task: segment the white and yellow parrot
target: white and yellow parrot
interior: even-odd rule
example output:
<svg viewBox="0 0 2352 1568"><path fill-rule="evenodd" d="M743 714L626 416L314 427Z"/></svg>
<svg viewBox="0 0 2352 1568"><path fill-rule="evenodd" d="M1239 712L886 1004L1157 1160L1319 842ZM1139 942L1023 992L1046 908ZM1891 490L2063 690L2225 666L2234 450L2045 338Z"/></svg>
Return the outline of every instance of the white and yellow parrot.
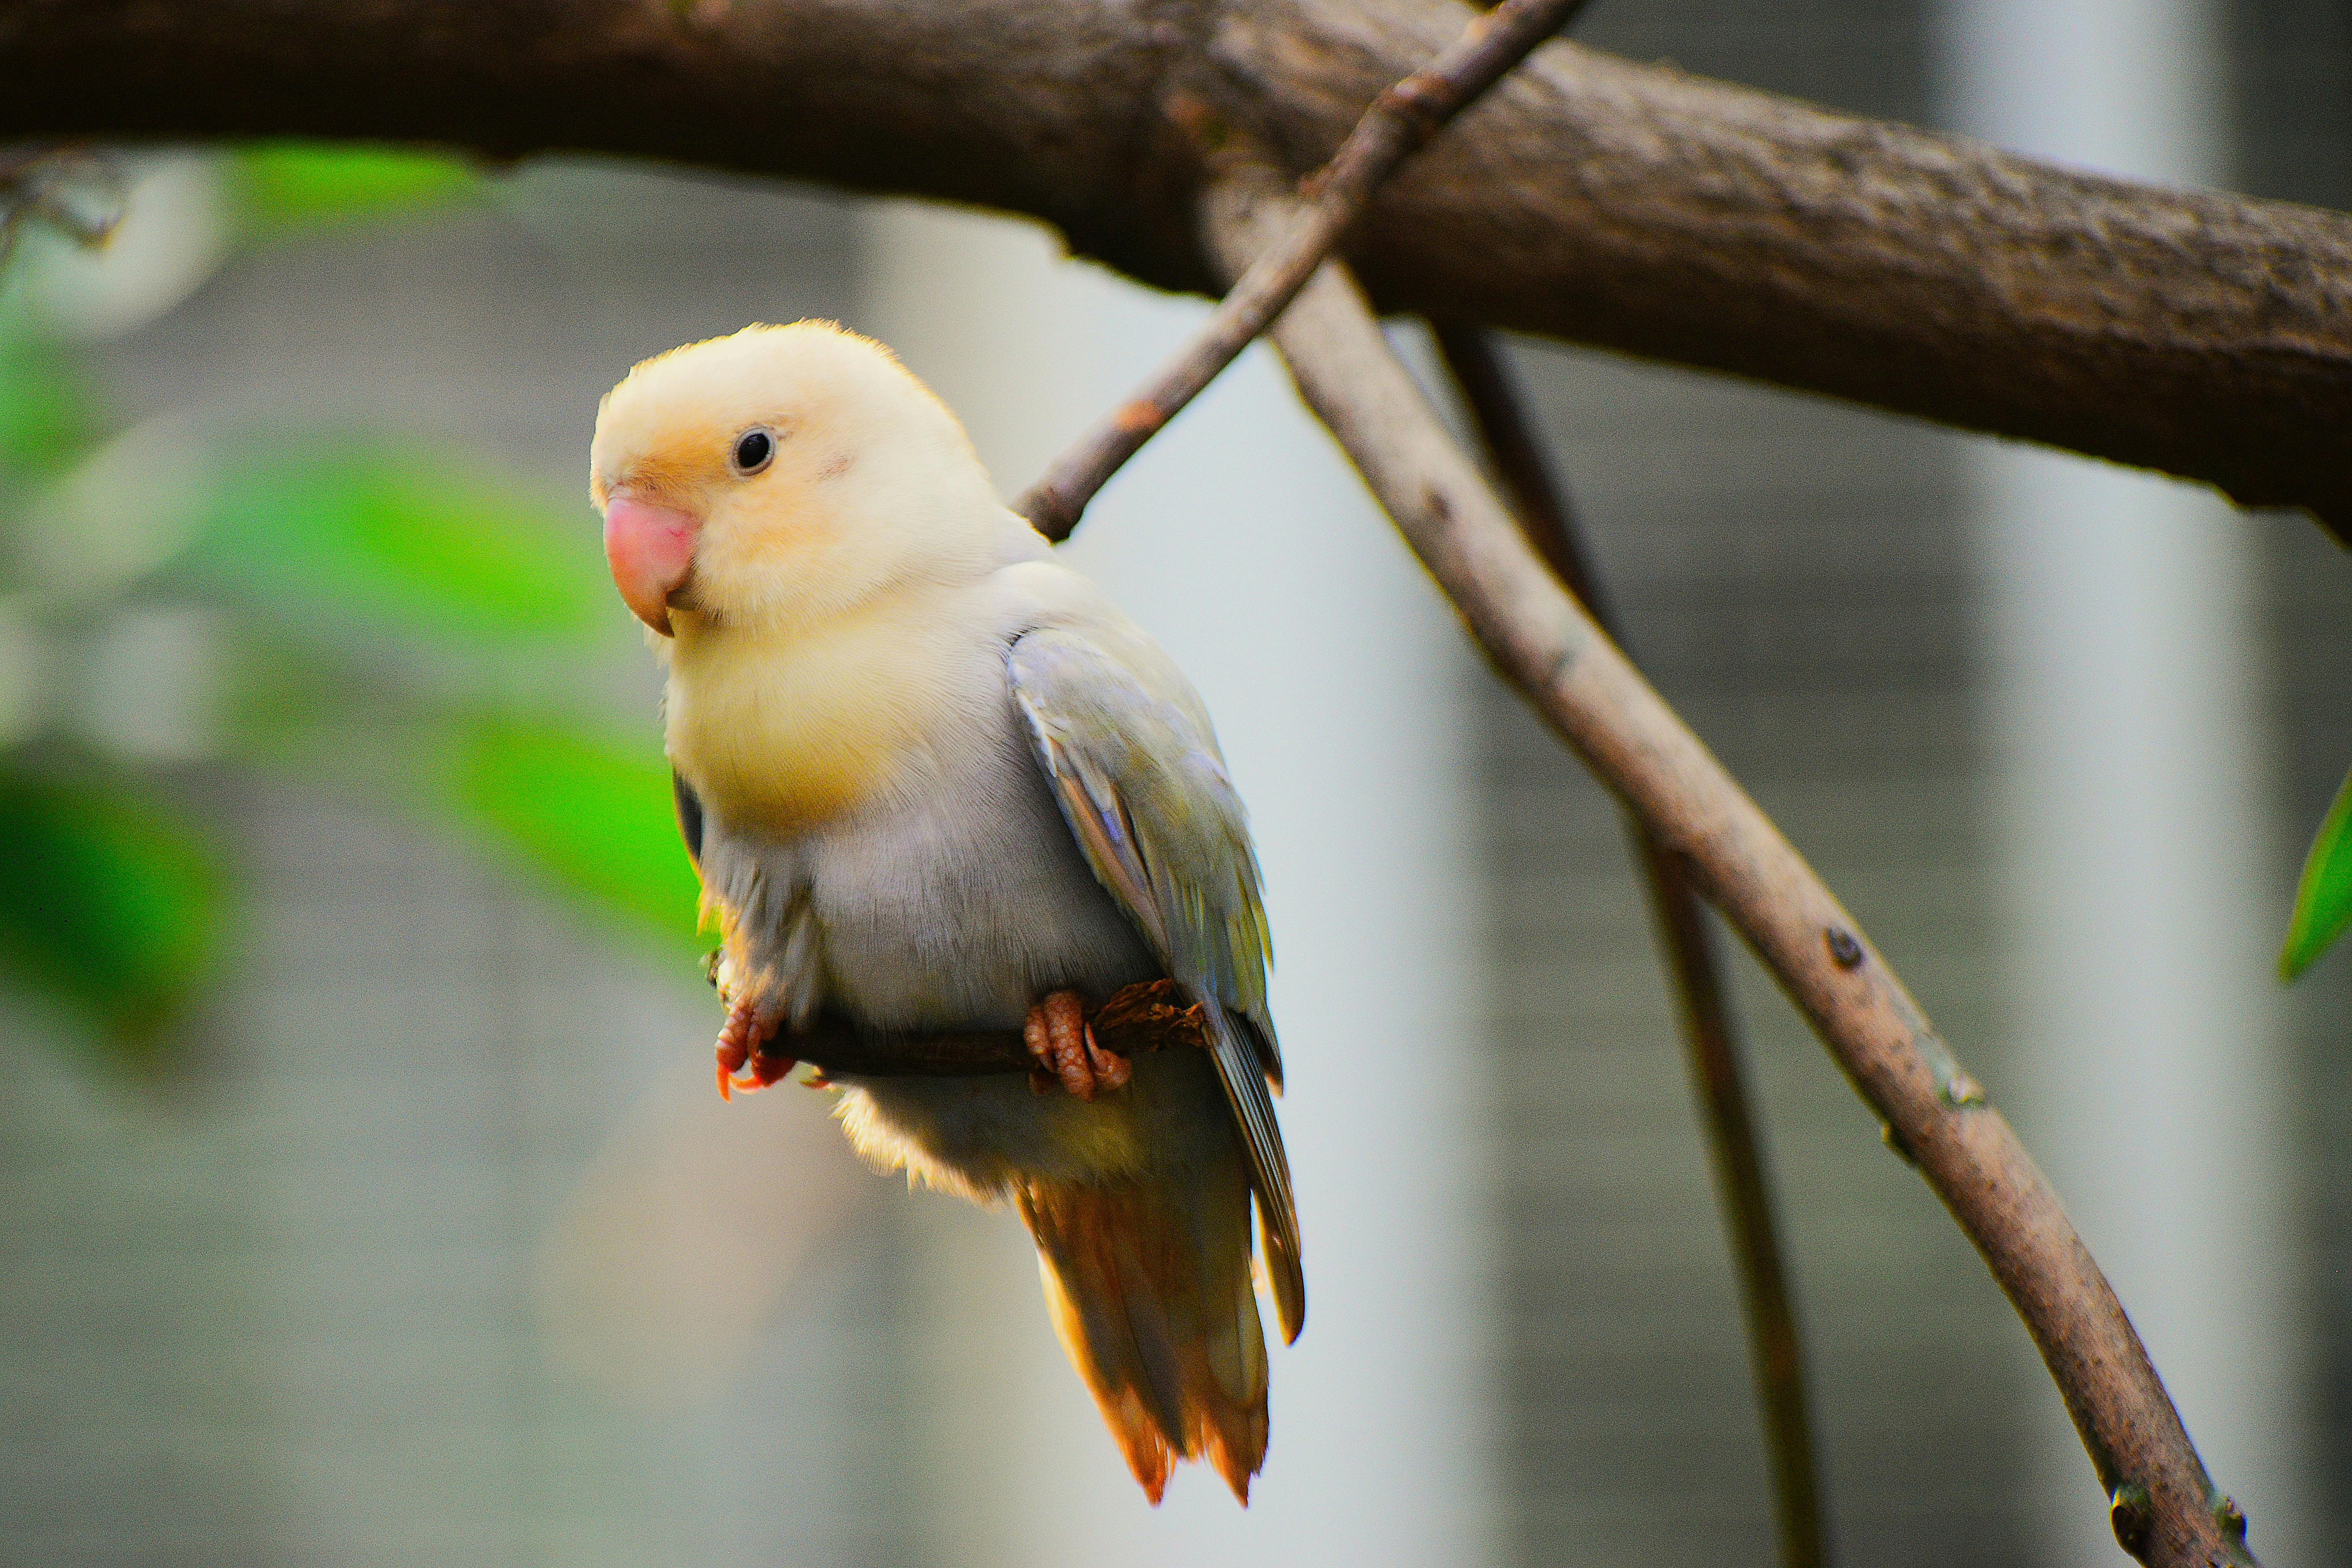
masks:
<svg viewBox="0 0 2352 1568"><path fill-rule="evenodd" d="M1177 1458L1206 1458L1243 1501L1265 1452L1267 1365L1250 1268L1253 1192L1269 1285L1286 1342L1298 1334L1306 1305L1297 1222L1271 1096L1282 1074L1264 984L1269 949L1246 823L1197 694L1162 652L1002 504L957 418L881 345L827 322L804 321L692 344L639 364L603 402L592 448L592 486L615 582L667 667L666 735L684 835L723 939L719 979L731 1010L719 1043L720 1083L824 1010L877 1029L1021 1028L1060 1089L1036 1093L1026 1076L838 1078L840 1120L867 1159L988 1205L1010 1203L1034 1235L1053 1321L1139 1481L1156 1504ZM1084 1013L1130 983L1166 977L1203 1007L1212 1048L1115 1057L1092 1039Z"/></svg>

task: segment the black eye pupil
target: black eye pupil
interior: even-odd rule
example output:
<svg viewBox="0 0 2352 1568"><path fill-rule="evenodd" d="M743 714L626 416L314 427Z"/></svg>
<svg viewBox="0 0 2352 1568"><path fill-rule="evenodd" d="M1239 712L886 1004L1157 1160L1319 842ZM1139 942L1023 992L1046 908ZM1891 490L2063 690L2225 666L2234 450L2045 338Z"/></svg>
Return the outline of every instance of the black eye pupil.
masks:
<svg viewBox="0 0 2352 1568"><path fill-rule="evenodd" d="M741 437L735 450L736 467L746 471L754 470L763 466L770 458L772 449L772 439L767 432L754 429Z"/></svg>

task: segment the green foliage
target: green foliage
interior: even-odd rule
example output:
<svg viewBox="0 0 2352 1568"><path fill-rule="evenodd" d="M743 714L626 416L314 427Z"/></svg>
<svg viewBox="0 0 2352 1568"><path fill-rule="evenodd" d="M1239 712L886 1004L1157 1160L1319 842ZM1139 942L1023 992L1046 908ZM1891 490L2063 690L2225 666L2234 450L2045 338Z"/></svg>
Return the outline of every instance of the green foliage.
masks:
<svg viewBox="0 0 2352 1568"><path fill-rule="evenodd" d="M51 344L12 333L0 339L0 466L27 473L45 474L64 467L94 438L99 422L62 355Z"/></svg>
<svg viewBox="0 0 2352 1568"><path fill-rule="evenodd" d="M0 971L17 983L68 1003L102 1026L115 1044L133 1052L144 1052L215 957L223 923L226 880L209 851L191 829L123 792L95 784L0 774Z"/></svg>
<svg viewBox="0 0 2352 1568"><path fill-rule="evenodd" d="M696 952L698 885L676 833L668 771L652 742L625 746L532 710L513 693L546 689L533 672L609 650L621 625L589 516L482 479L460 456L376 439L281 432L241 440L208 434L134 455L125 472L153 486L117 496L119 475L75 469L110 432L80 387L68 352L30 331L16 300L0 296L0 468L33 482L0 491L12 503L62 484L58 527L89 531L100 555L117 507L152 533L159 505L184 508L154 552L93 584L70 614L85 620L127 592L225 603L238 647L227 747L243 765L323 778L321 758L347 752L351 732L365 732L372 752L352 781L383 797L486 828L565 894L660 936L676 952ZM80 1013L125 1059L146 1059L220 951L228 883L196 833L103 774L69 778L34 767L28 752L0 750L0 984L36 991ZM482 182L460 161L401 150L274 142L235 153L228 172L253 231L398 214L474 196ZM36 576L56 574L38 552L17 552Z"/></svg>
<svg viewBox="0 0 2352 1568"><path fill-rule="evenodd" d="M2348 775L2321 825L2306 859L2296 893L2291 924L2280 961L2281 973L2287 981L2296 978L2352 925L2352 775Z"/></svg>
<svg viewBox="0 0 2352 1568"><path fill-rule="evenodd" d="M669 769L654 748L618 746L565 728L516 719L493 717L476 720L465 731L455 784L461 801L569 890L604 905L689 950L696 950L698 881L676 830Z"/></svg>
<svg viewBox="0 0 2352 1568"><path fill-rule="evenodd" d="M479 187L479 177L464 163L444 155L391 147L276 141L246 147L234 155L233 168L248 212L266 226L387 216L472 196Z"/></svg>
<svg viewBox="0 0 2352 1568"><path fill-rule="evenodd" d="M283 621L312 629L353 628L488 643L583 635L612 625L608 597L586 527L510 493L468 479L449 459L380 447L350 445L320 452L276 450L257 455L233 468L217 492L197 551L197 568Z"/></svg>

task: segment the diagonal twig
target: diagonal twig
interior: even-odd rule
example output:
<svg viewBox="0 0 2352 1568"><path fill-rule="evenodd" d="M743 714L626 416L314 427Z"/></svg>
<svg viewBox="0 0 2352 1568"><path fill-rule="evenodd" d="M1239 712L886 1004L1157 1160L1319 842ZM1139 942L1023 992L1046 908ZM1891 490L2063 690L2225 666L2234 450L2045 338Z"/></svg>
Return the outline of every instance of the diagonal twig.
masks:
<svg viewBox="0 0 2352 1568"><path fill-rule="evenodd" d="M1588 0L1508 0L1473 20L1456 40L1422 69L1392 84L1374 100L1330 162L1307 184L1306 199L1286 234L1234 281L1202 330L1130 398L1063 454L1013 507L1051 540L1066 540L1103 483L1267 328L1356 222L1383 179L1534 49L1566 26Z"/></svg>
<svg viewBox="0 0 2352 1568"><path fill-rule="evenodd" d="M2107 1497L2117 1541L2137 1559L2167 1568L2250 1563L2243 1514L2214 1488L2124 1309L2021 1144L1844 909L1768 818L1553 578L1412 382L1344 268L1330 263L1286 313L1273 333L1305 401L1323 419L1496 667L1670 851L1689 860L1700 886L1773 973L1887 1131L1889 1142L1916 1166L1969 1237L2023 1320L2067 1405ZM1230 275L1240 272L1288 219L1278 175L1227 178L1203 202L1208 238Z"/></svg>
<svg viewBox="0 0 2352 1568"><path fill-rule="evenodd" d="M1774 1489L1782 1568L1816 1568L1825 1561L1824 1525L1802 1351L1756 1121L1729 1012L1721 959L1684 860L1629 813L1626 825L1656 916L1738 1268ZM1458 322L1435 325L1438 346L1470 410L1527 540L1600 626L1622 647L1622 628L1600 593L1598 579L1568 502L1539 448L1491 332Z"/></svg>

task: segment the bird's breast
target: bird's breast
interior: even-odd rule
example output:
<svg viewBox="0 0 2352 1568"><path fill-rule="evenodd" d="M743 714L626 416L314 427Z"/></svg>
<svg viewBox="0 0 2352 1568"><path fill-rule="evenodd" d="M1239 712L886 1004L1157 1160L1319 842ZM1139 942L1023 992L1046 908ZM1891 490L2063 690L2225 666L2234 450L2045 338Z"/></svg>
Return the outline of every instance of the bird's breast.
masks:
<svg viewBox="0 0 2352 1568"><path fill-rule="evenodd" d="M798 846L823 942L828 994L853 1016L878 1026L1009 1026L1020 1023L1030 1004L1054 990L1070 986L1097 997L1160 972L1139 934L1090 871L1054 803L1006 702L995 733L949 759L916 790L808 837Z"/></svg>
<svg viewBox="0 0 2352 1568"><path fill-rule="evenodd" d="M793 837L849 814L904 780L911 766L971 725L973 707L987 703L985 656L949 645L920 605L890 603L785 634L683 627L673 655L667 700L667 745L671 760L711 810L771 837Z"/></svg>
<svg viewBox="0 0 2352 1568"><path fill-rule="evenodd" d="M1023 616L948 592L908 595L791 636L702 636L684 618L672 658L667 716L669 754L707 812L703 875L733 929L744 973L773 974L789 993L796 963L818 967L804 976L823 1003L877 1026L1016 1026L1037 997L1066 986L1101 995L1159 972L1136 930L1090 871L1055 801L1010 698L1004 648ZM816 941L795 947L791 910L804 910Z"/></svg>

